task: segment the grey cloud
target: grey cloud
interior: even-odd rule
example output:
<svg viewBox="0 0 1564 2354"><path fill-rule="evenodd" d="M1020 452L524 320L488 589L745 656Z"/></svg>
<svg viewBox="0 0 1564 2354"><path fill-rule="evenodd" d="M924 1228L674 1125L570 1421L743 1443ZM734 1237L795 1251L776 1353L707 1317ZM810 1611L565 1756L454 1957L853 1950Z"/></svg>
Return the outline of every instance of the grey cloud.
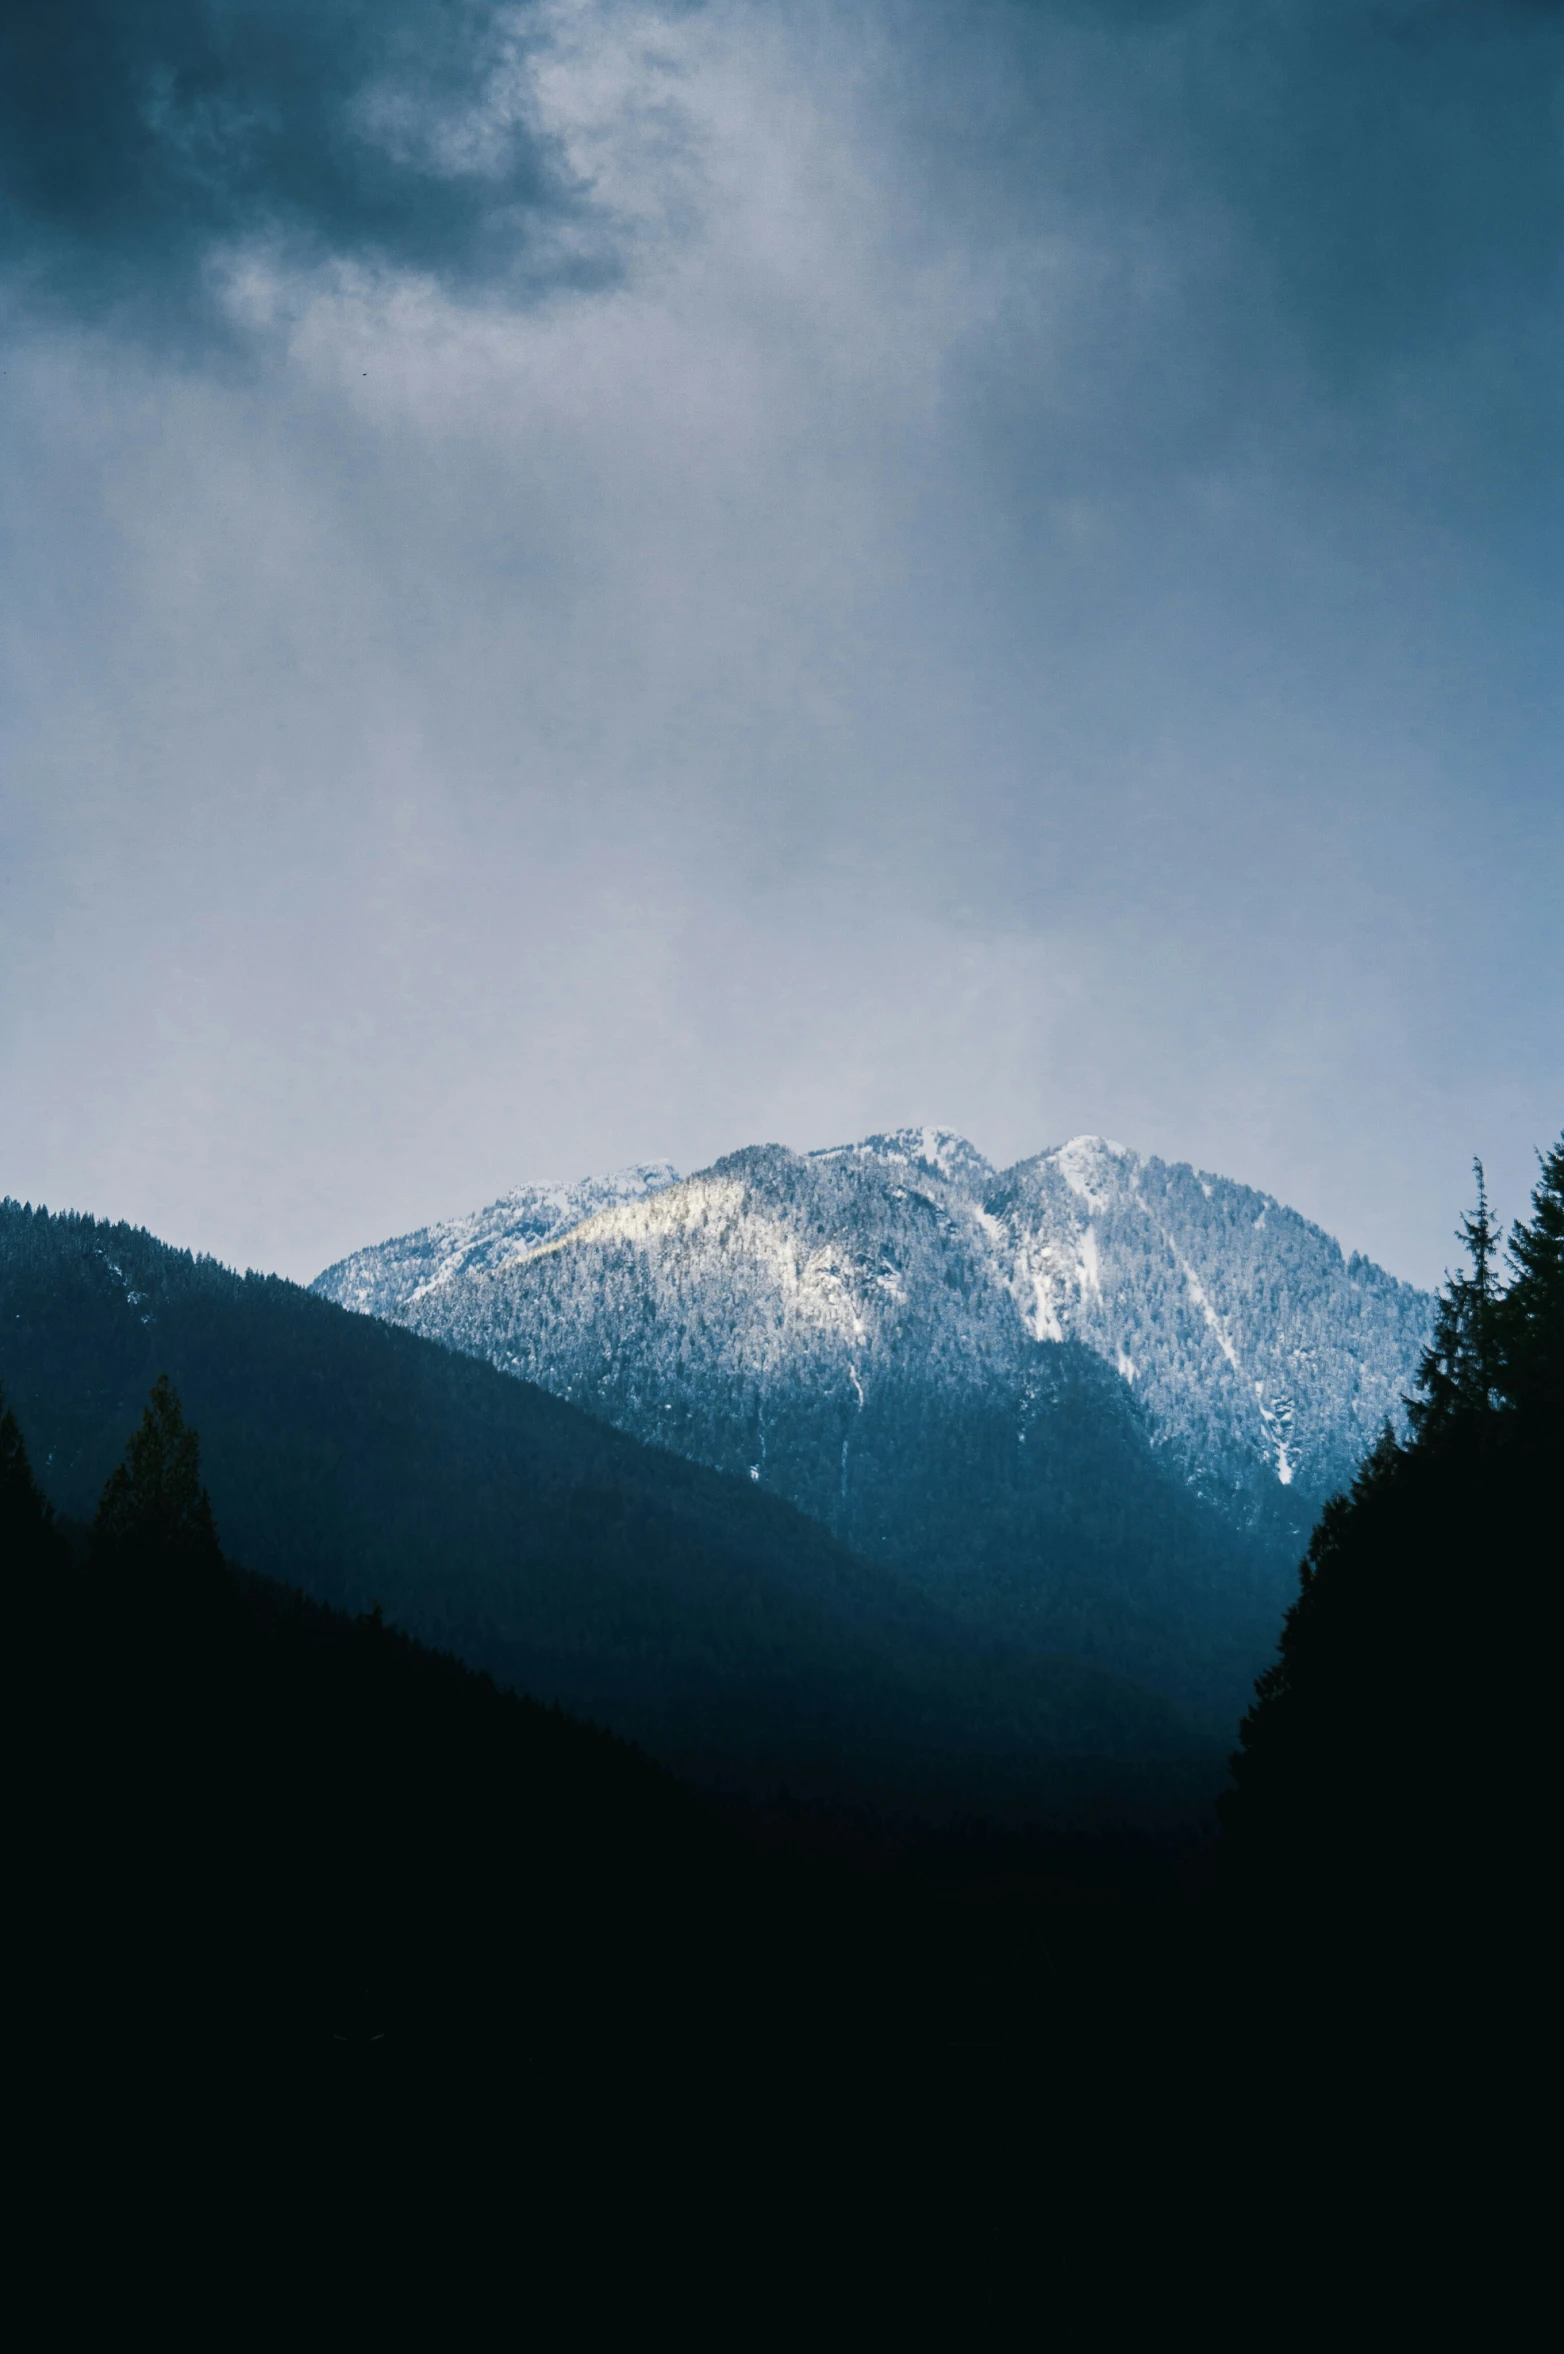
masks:
<svg viewBox="0 0 1564 2354"><path fill-rule="evenodd" d="M1098 294L1072 332L1107 338L1088 416L1074 418L1074 462L1143 469L1253 407L1309 387L1347 397L1409 367L1441 377L1475 341L1509 354L1482 388L1513 464L1535 456L1548 422L1523 347L1558 336L1564 11L1549 0L890 0L845 14L808 0L757 0L744 14L761 40L772 24L814 40L870 89L871 141L895 137L922 168L928 196L904 217L908 240L949 235L1022 267L1028 241L1045 254L1064 209ZM526 291L540 283L604 284L623 262L611 225L528 102L528 74L557 17L533 0L37 0L10 11L0 37L0 193L15 258L36 283L79 301L200 300L212 249L264 237L293 250L430 273L450 288ZM987 345L997 413L1008 382L1028 384L1000 317Z"/></svg>
<svg viewBox="0 0 1564 2354"><path fill-rule="evenodd" d="M527 284L539 225L583 214L585 198L518 101L536 8L470 0L48 0L7 9L0 37L0 192L13 260L35 288L95 307L144 303L200 309L204 267L215 247L265 237L306 256L323 255L436 273L453 284ZM602 276L608 255L575 247L566 264L555 238L542 261L546 275Z"/></svg>
<svg viewBox="0 0 1564 2354"><path fill-rule="evenodd" d="M22 141L11 196L69 301L136 294L136 346L57 311L12 340L0 418L7 496L0 838L0 1186L142 1217L177 1237L298 1271L516 1184L662 1154L689 1168L756 1136L809 1145L927 1117L1009 1159L1082 1128L1260 1183L1420 1279L1437 1277L1474 1148L1514 1209L1557 1116L1561 825L1559 189L1553 127L1563 17L1558 9L1251 0L1140 6L1006 0L724 0L676 12L617 0L541 0L524 12L146 9L146 24L286 30L306 92L246 64L256 124L221 151L156 147L125 56L110 75L120 147L48 161ZM139 324L149 299L199 301L210 257L249 238L276 254L282 322L255 365L195 366ZM540 305L522 294L575 269L577 289Z"/></svg>
<svg viewBox="0 0 1564 2354"><path fill-rule="evenodd" d="M1558 356L1564 221L1564 10L1543 0L1071 0L941 11L937 40L919 39L920 8L897 8L902 135L920 147L939 212L961 211L967 238L1046 242L1063 209L1088 256L1099 294L1090 316L1110 341L1076 445L1092 436L1104 467L1144 467L1256 410L1300 421L1305 402L1392 398L1409 414L1479 346L1488 356L1464 394L1507 425L1503 455L1522 464L1549 444L1552 419L1538 360ZM997 377L1008 355L1004 319L992 356Z"/></svg>

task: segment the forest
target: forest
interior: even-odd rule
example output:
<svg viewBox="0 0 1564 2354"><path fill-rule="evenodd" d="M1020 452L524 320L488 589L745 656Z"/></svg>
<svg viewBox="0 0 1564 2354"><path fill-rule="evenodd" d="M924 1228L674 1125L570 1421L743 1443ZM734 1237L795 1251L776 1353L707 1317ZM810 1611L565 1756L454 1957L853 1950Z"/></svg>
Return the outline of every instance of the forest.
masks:
<svg viewBox="0 0 1564 2354"><path fill-rule="evenodd" d="M1042 1812L1082 1819L1095 1807L1181 1817L1220 1772L1221 1742L1131 1675L1055 1647L996 1644L885 1565L867 1560L766 1489L647 1446L528 1383L272 1277L240 1276L125 1226L0 1204L0 1378L51 1502L85 1522L155 1379L166 1372L201 1440L204 1476L229 1558L353 1616L377 1603L402 1631L513 1687L616 1731L711 1797L792 1809L806 1805L915 1837L952 1815L1026 1828Z"/></svg>
<svg viewBox="0 0 1564 2354"><path fill-rule="evenodd" d="M1046 1808L1030 1820L1028 1849L951 1836L920 1848L849 1837L818 1800L793 1811L697 1791L633 1745L511 1689L397 1626L381 1604L333 1606L228 1557L178 1390L161 1373L89 1513L47 1501L13 1407L0 1409L0 1534L11 1601L8 1688L17 1741L12 1870L25 2049L57 2117L96 2113L110 2085L223 2086L224 2130L320 2100L371 2167L435 2104L477 2147L515 2116L573 2148L600 2129L645 2158L653 2113L740 2138L777 2121L770 2154L810 2139L820 2185L875 2157L874 2197L928 2198L933 2180L986 2228L1038 2197L1080 2198L1094 2167L1173 2164L1213 2133L1293 2157L1342 2110L1392 2121L1399 2166L1421 2145L1449 2152L1451 2104L1513 2094L1529 2063L1543 1969L1544 1771L1564 1433L1564 1140L1545 1157L1531 1212L1505 1244L1482 1196L1462 1225L1469 1264L1443 1294L1403 1440L1387 1434L1316 1528L1276 1653L1242 1726L1214 1847L1122 1812L1115 1839L1050 1838ZM945 2170L910 2179L937 2117ZM1279 2071L1289 2082L1287 2133L1266 2141ZM1337 2148L1337 2174L1367 2184L1367 2157ZM954 2181L946 2133L972 2149Z"/></svg>

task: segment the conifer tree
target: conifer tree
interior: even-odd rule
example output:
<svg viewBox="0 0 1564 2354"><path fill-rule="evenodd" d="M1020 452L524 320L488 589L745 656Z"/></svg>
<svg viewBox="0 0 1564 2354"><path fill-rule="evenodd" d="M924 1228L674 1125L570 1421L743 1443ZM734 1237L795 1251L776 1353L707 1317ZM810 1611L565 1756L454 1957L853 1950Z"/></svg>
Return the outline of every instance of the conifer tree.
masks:
<svg viewBox="0 0 1564 2354"><path fill-rule="evenodd" d="M165 1373L154 1385L140 1424L127 1443L124 1459L105 1483L92 1526L95 1556L155 1558L168 1568L190 1572L218 1566L221 1558L210 1502L200 1478L199 1438L184 1422L179 1399Z"/></svg>
<svg viewBox="0 0 1564 2354"><path fill-rule="evenodd" d="M1419 1438L1432 1438L1458 1419L1482 1413L1496 1401L1500 1238L1492 1220L1481 1159L1474 1162L1477 1191L1476 1209L1462 1217L1458 1231L1470 1261L1470 1272L1449 1277L1438 1303L1433 1337L1418 1369L1419 1394L1409 1402L1409 1419Z"/></svg>
<svg viewBox="0 0 1564 2354"><path fill-rule="evenodd" d="M8 1581L35 1571L55 1552L58 1543L53 1512L34 1479L19 1424L0 1392L0 1554L4 1559Z"/></svg>
<svg viewBox="0 0 1564 2354"><path fill-rule="evenodd" d="M1310 1932L1334 1938L1360 1969L1376 1949L1395 1975L1438 1951L1450 1973L1504 1950L1493 1926L1523 1906L1550 1768L1541 1757L1551 1718L1545 1626L1557 1570L1558 1473L1564 1450L1564 1139L1543 1160L1530 1223L1519 1224L1508 1249L1514 1280L1500 1286L1497 1237L1479 1167L1477 1208L1461 1224L1470 1264L1442 1295L1405 1446L1388 1432L1347 1495L1328 1505L1315 1532L1275 1665L1260 1679L1222 1807L1225 1882L1288 1922L1286 1951L1307 1953ZM1466 1906L1465 1943L1449 1909L1453 1890Z"/></svg>
<svg viewBox="0 0 1564 2354"><path fill-rule="evenodd" d="M1552 1416L1556 1436L1564 1411L1564 1140L1563 1136L1541 1160L1542 1176L1533 1196L1531 1223L1518 1222L1507 1250L1514 1276L1500 1306L1497 1329L1502 1384L1507 1399L1518 1408Z"/></svg>

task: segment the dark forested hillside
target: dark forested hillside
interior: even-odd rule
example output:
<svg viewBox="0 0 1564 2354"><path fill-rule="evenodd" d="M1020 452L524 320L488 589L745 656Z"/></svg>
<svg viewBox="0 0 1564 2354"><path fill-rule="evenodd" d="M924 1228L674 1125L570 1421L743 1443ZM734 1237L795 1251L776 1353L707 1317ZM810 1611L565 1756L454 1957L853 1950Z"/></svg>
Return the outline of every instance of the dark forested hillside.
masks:
<svg viewBox="0 0 1564 2354"><path fill-rule="evenodd" d="M31 1480L18 1425L0 1400L0 1550L7 1567L7 1654L18 1777L13 1791L36 2000L69 2013L73 2051L83 2034L102 2051L264 2042L317 2045L444 2029L543 2044L568 1989L577 2002L608 1980L621 2010L657 1999L656 1973L615 1964L629 1923L651 1894L677 1919L715 1842L689 1799L621 1743L507 1694L367 1615L353 1619L228 1566L220 1553L192 1433L169 1386L160 1382L87 1530L59 1525Z"/></svg>
<svg viewBox="0 0 1564 2354"><path fill-rule="evenodd" d="M858 2232L876 2195L938 2234L1023 2235L1124 2175L1110 2231L1166 2229L1202 2251L1218 2185L1224 2230L1247 2243L1312 2201L1324 2263L1352 2271L1387 2232L1387 2182L1433 2197L1492 2172L1538 2035L1550 1852L1551 1620L1564 1433L1564 1143L1551 1154L1504 1285L1485 1207L1466 1226L1474 1264L1443 1299L1404 1443L1390 1437L1318 1527L1280 1650L1244 1729L1214 1903L1140 1903L1124 1843L1096 1902L1045 1866L950 1875L863 1870L740 1833L618 1740L518 1697L394 1629L380 1610L338 1611L226 1560L195 1437L168 1382L124 1405L110 1387L155 1347L189 1365L238 1431L231 1460L261 1483L271 1436L307 1428L294 1400L356 1375L356 1423L321 1414L316 1443L340 1445L396 1405L395 1438L447 1505L472 1474L498 1483L514 1436L433 1475L414 1434L445 1372L534 1410L528 1390L350 1318L294 1326L290 1287L253 1284L91 1223L12 1215L5 1296L8 1355L33 1361L32 1421L53 1426L65 1523L34 1483L23 1430L0 1399L0 1558L6 1577L8 1710L18 1738L13 1859L26 2054L55 2132L105 2115L130 2064L135 2128L176 2081L217 2082L220 2135L268 2119L295 2180L304 2095L343 2099L377 2198L436 2153L525 2150L529 2193L601 2238L600 2203L580 2209L562 2147L584 2166L654 2088L639 2166L681 2103L716 2102L707 2184L792 2115L802 2174ZM871 1573L828 1547L813 1568L821 1614L785 1622L794 1670L829 1621L874 1710L868 1741L851 1750L828 1678L802 1679L785 1705L757 1677L736 1687L761 1729L751 1749L716 1715L728 1763L831 1727L841 1798L906 1774L916 1719L930 1786L996 1821L1009 1801L998 1759L1057 1797L1063 1761L1035 1736L985 1751L973 1729L992 1667L922 1684L928 1630L878 1616ZM543 1400L556 1470L522 1450L561 1581L581 1562L609 1652L638 1624L654 1671L671 1640L650 1608L628 1620L613 1583L634 1561L637 1450ZM790 1517L695 1473L666 1509L709 1583L736 1557L783 1564ZM559 1511L559 1462L593 1464L621 1505L622 1549ZM86 1466L112 1420L123 1427L94 1499ZM453 1578L454 1608L506 1587ZM734 2201L753 2208L755 2174L737 2171ZM95 1375L71 1411L71 1368Z"/></svg>
<svg viewBox="0 0 1564 2354"><path fill-rule="evenodd" d="M236 1560L355 1615L379 1601L388 1619L511 1685L627 1734L707 1787L804 1804L888 1806L949 1820L970 1808L1048 1817L1119 1761L1184 1758L1197 1782L1205 1762L1170 1708L1126 1682L1069 1659L991 1652L777 1499L626 1438L551 1397L412 1335L350 1314L277 1279L235 1275L132 1230L7 1205L0 1212L0 1374L47 1494L67 1514L88 1514L158 1374L170 1375L202 1437L206 1476L225 1550Z"/></svg>
<svg viewBox="0 0 1564 2354"><path fill-rule="evenodd" d="M1551 1842L1554 1617L1564 1533L1564 1142L1546 1158L1532 1213L1511 1241L1509 1284L1483 1193L1463 1229L1472 1265L1443 1296L1403 1444L1388 1432L1350 1491L1329 1506L1316 1529L1275 1665L1261 1681L1224 1805L1224 1885L1250 1918L1279 1930L1281 1951L1321 1990L1366 1994L1378 1971L1397 2006L1506 1981L1509 2002L1539 1958L1523 1924L1540 1924L1541 1860Z"/></svg>
<svg viewBox="0 0 1564 2354"><path fill-rule="evenodd" d="M216 2097L205 2141L231 2159L264 2110L288 2184L316 2159L305 2127L332 2136L315 2096L342 2096L356 2166L413 2158L423 2095L437 2095L446 2121L418 2159L512 2169L519 2150L540 2194L553 2195L564 2134L579 2159L602 2114L622 2134L635 2087L677 2107L731 2088L747 2134L756 2092L773 2101L805 2070L811 2171L852 2162L819 2138L819 2104L867 2066L910 2119L976 2038L1045 2073L1055 2117L1070 2074L1102 2085L1083 2027L1092 2004L1115 2005L1095 1958L1100 1905L1067 1905L1002 1873L968 1880L868 1867L725 1821L622 1742L514 1695L396 1631L378 1610L349 1617L224 1559L193 1432L170 1383L158 1380L87 1525L59 1521L33 1481L20 1429L0 1396L0 1559L6 1570L5 1667L13 1768L8 1876L17 2013L35 2126L52 2139L129 2104L140 2150L151 2118L208 2085ZM962 2158L973 2196L1004 2195L1005 2148ZM1058 1963L1075 1946L1068 1988Z"/></svg>

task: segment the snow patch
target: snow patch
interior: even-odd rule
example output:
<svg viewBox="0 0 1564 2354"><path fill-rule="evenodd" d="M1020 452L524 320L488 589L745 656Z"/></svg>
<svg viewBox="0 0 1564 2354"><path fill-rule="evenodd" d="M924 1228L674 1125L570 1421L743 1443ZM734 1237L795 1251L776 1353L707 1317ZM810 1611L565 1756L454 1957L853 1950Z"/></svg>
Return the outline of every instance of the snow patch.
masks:
<svg viewBox="0 0 1564 2354"><path fill-rule="evenodd" d="M1194 1270L1187 1262L1181 1262L1182 1271L1191 1296L1202 1312L1205 1322L1215 1337L1224 1356L1235 1371L1241 1371L1239 1358L1225 1327Z"/></svg>
<svg viewBox="0 0 1564 2354"><path fill-rule="evenodd" d="M527 1255L529 1259L553 1255L568 1242L591 1243L613 1240L640 1242L720 1225L742 1214L746 1192L740 1180L724 1177L687 1179L661 1191L605 1207Z"/></svg>
<svg viewBox="0 0 1564 2354"><path fill-rule="evenodd" d="M1095 1135L1080 1135L1069 1140L1049 1156L1070 1189L1094 1211L1107 1207L1124 1176L1122 1164L1135 1158L1121 1143Z"/></svg>
<svg viewBox="0 0 1564 2354"><path fill-rule="evenodd" d="M1023 1307L1023 1321L1032 1338L1039 1341L1062 1342L1065 1335L1054 1304L1051 1270L1038 1264L1029 1270L1032 1298L1029 1312Z"/></svg>

